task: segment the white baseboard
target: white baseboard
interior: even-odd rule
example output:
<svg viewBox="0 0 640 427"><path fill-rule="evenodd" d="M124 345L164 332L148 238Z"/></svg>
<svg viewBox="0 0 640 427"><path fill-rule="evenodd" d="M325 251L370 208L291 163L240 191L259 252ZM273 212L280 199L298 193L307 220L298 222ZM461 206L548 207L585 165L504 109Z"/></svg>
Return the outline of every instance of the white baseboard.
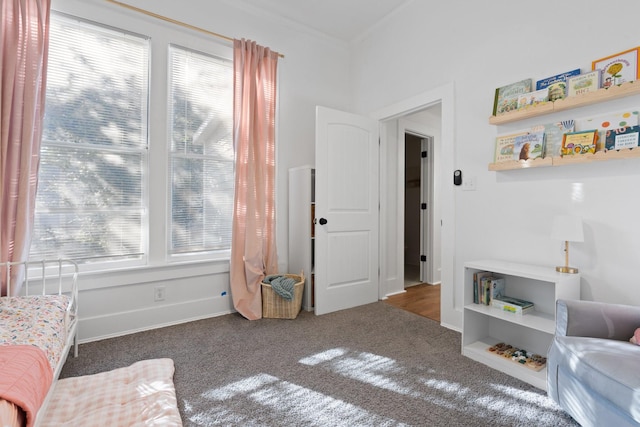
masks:
<svg viewBox="0 0 640 427"><path fill-rule="evenodd" d="M111 313L110 314L79 319L78 334L78 343L84 343L101 340L174 325L228 314L235 311L230 303L230 298L213 297L209 298L164 305L153 307L148 307L130 311Z"/></svg>

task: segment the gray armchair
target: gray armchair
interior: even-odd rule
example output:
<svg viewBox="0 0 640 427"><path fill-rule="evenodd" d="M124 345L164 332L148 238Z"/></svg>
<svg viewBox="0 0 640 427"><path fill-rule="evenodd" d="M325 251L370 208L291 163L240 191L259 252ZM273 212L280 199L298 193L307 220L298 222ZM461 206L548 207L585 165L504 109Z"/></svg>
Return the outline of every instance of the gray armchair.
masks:
<svg viewBox="0 0 640 427"><path fill-rule="evenodd" d="M624 305L572 300L558 300L556 307L556 332L549 350L547 365L548 395L579 423L584 427L591 426L640 426L640 347L629 342L636 328L640 328L640 307Z"/></svg>

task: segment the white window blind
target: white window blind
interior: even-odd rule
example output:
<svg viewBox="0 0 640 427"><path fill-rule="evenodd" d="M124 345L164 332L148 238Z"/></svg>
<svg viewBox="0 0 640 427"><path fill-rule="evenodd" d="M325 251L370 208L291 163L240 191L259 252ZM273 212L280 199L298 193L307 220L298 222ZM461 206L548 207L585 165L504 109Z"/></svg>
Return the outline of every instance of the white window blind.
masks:
<svg viewBox="0 0 640 427"><path fill-rule="evenodd" d="M171 205L169 253L173 255L230 249L234 188L234 160L232 134L233 112L233 62L175 46L170 46L169 100Z"/></svg>
<svg viewBox="0 0 640 427"><path fill-rule="evenodd" d="M58 14L52 14L51 23L45 115L34 228L30 255L32 259L64 257L88 261L103 261L140 259L144 256L146 229L145 173L147 165L147 122L149 75L148 69L149 42L146 38Z"/></svg>

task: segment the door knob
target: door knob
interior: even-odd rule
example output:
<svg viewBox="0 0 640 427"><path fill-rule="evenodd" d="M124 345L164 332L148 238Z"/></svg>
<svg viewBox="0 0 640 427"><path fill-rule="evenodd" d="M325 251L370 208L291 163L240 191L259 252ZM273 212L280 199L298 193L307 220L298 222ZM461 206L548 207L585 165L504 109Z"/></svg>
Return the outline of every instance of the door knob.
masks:
<svg viewBox="0 0 640 427"><path fill-rule="evenodd" d="M320 218L319 221L320 225L324 225L327 224L327 220L324 218Z"/></svg>

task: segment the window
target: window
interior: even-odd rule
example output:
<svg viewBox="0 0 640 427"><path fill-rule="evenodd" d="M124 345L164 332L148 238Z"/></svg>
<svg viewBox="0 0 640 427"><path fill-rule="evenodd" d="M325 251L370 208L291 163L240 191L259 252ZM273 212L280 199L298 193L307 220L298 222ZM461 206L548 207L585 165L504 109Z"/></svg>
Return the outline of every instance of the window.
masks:
<svg viewBox="0 0 640 427"><path fill-rule="evenodd" d="M59 14L52 14L51 21L46 103L34 229L30 255L32 259L64 257L84 261L139 260L145 256L147 220L145 172L147 167L148 76L149 40L145 37L119 31Z"/></svg>
<svg viewBox="0 0 640 427"><path fill-rule="evenodd" d="M231 236L234 189L234 159L232 135L233 111L233 62L174 46L169 48L170 74L169 112L170 166L171 194L169 251L170 255L227 250L231 248Z"/></svg>

